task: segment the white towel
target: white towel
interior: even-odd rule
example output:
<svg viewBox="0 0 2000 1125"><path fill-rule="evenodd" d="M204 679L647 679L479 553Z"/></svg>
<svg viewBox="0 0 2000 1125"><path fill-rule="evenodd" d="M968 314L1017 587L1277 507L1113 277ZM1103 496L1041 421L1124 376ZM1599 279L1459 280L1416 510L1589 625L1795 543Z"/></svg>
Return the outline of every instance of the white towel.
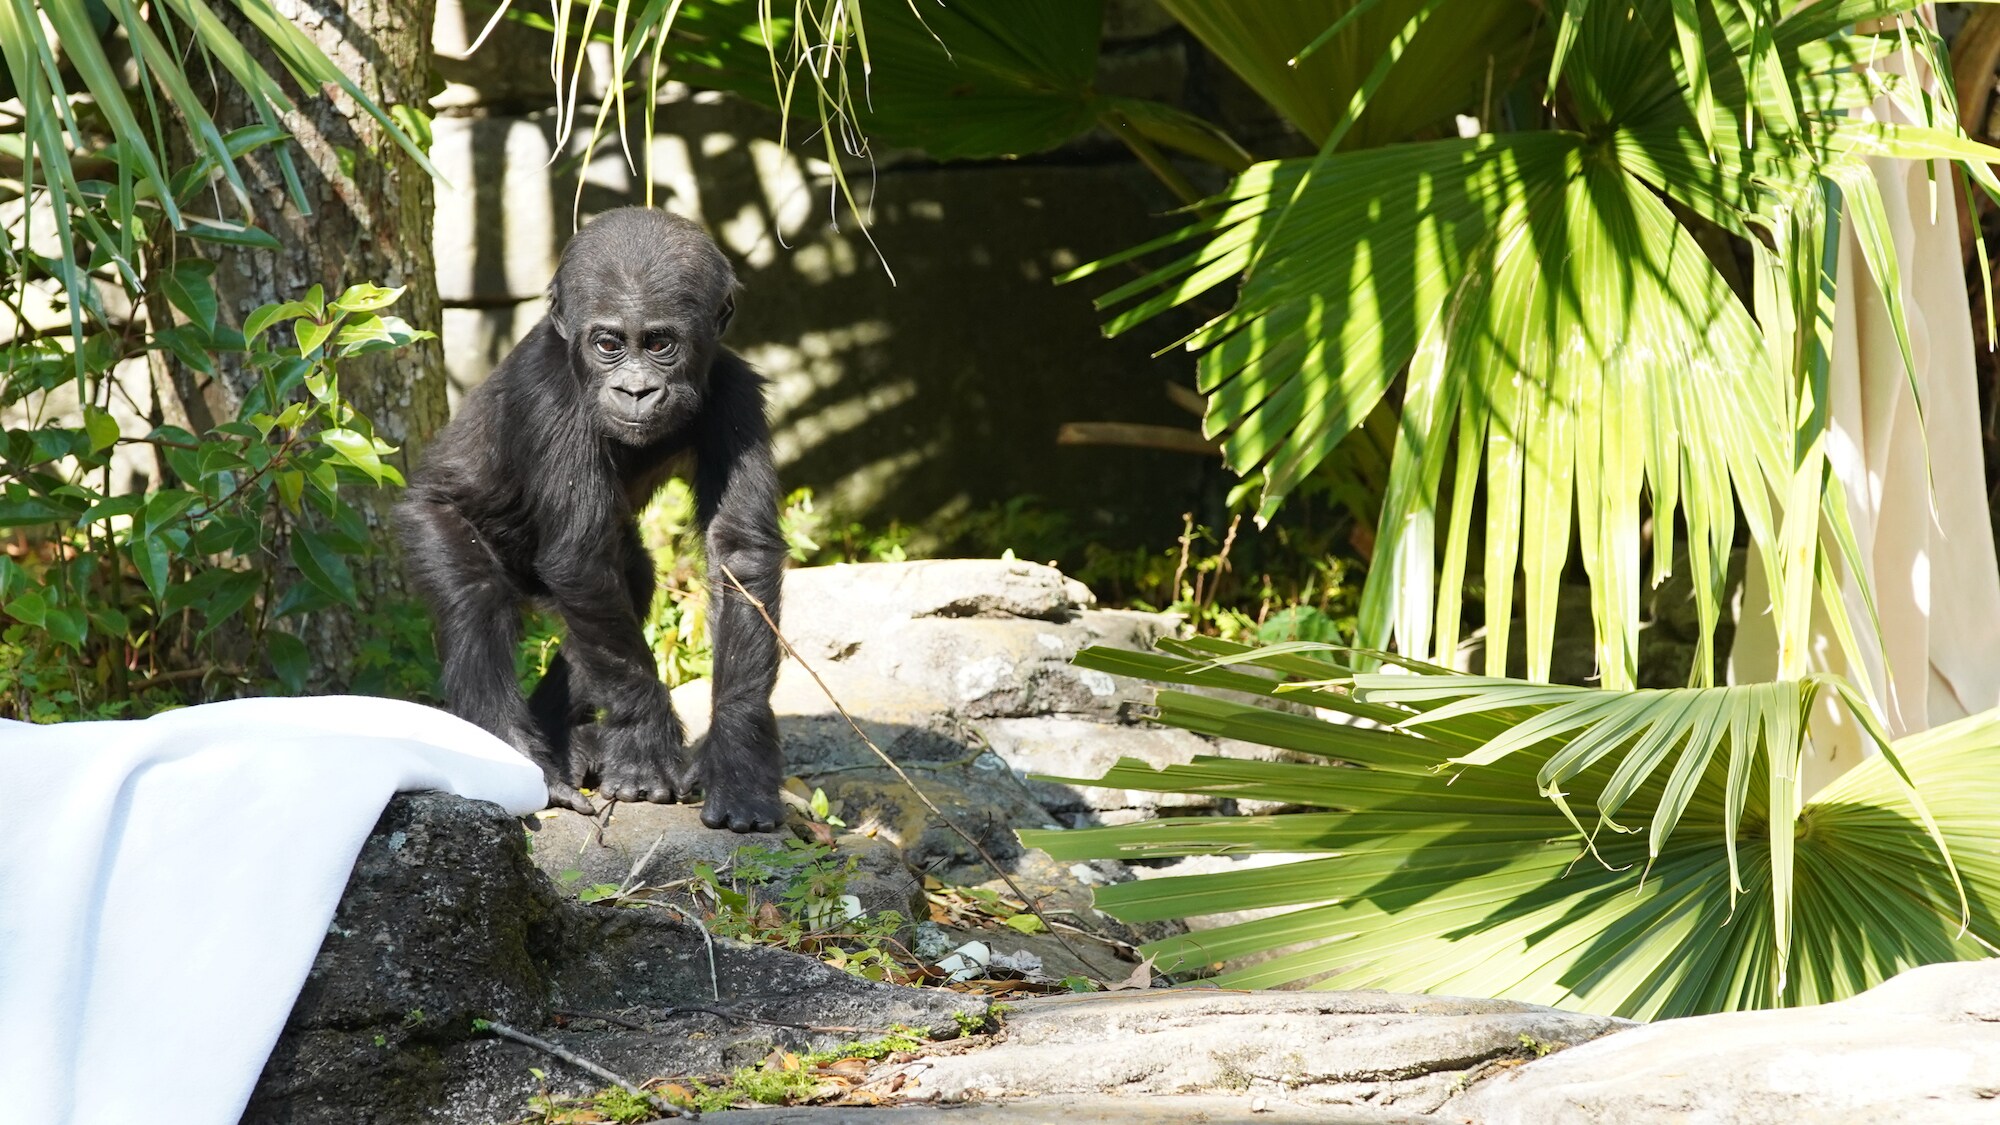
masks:
<svg viewBox="0 0 2000 1125"><path fill-rule="evenodd" d="M446 713L408 703L363 697L238 700L170 712L142 721L34 725L0 721L0 790L7 794L0 851L0 1119L36 1125L235 1125L309 970L361 846L391 795L401 790L447 790L522 814L542 808L547 794L539 771L494 736Z"/></svg>

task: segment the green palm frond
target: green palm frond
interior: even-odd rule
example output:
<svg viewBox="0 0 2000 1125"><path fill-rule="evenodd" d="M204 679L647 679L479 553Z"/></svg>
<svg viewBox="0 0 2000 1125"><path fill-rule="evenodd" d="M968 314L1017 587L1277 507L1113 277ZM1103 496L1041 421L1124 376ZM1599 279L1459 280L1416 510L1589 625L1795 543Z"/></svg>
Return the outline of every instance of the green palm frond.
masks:
<svg viewBox="0 0 2000 1125"><path fill-rule="evenodd" d="M1285 913L1168 938L1145 947L1166 972L1218 968L1223 987L1264 987L1287 983L1500 996L1642 1018L1830 1000L1855 993L1913 964L1991 956L2000 942L2000 783L1990 764L2000 747L2000 717L1986 716L1896 742L1802 805L1796 796L1807 709L1828 684L1815 680L1723 688L1619 692L1447 674L1355 675L1335 650L1300 643L1261 650L1197 639L1152 655L1092 648L1077 659L1083 666L1172 683L1294 699L1367 721L1335 722L1208 694L1163 690L1156 699L1161 723L1295 751L1296 760L1273 762L1208 757L1158 770L1128 759L1101 778L1052 781L1278 801L1316 811L1228 818L1176 818L1115 827L1023 832L1023 841L1065 862L1088 858L1151 859L1204 854L1304 853L1291 863L1210 875L1170 876L1101 888L1098 906L1133 922L1278 907Z"/></svg>
<svg viewBox="0 0 2000 1125"><path fill-rule="evenodd" d="M1402 424L1361 617L1362 644L1450 662L1462 627L1459 591L1482 540L1489 674L1504 670L1517 574L1522 578L1529 677L1548 675L1558 579L1576 542L1590 577L1599 669L1607 687L1634 683L1640 582L1667 574L1683 528L1704 636L1712 633L1738 512L1768 563L1795 652L1815 595L1848 627L1841 608L1814 586L1823 558L1847 552L1852 533L1824 493L1829 476L1813 427L1825 428L1826 293L1842 201L1902 345L1909 341L1884 214L1864 157L1959 160L1984 184L2000 151L1968 140L1923 87L1872 66L1893 51L1944 66L1935 36L1910 23L1867 35L1842 30L1855 19L1908 11L1914 2L1821 0L1785 15L1779 5L1695 6L1659 0L1571 4L1554 27L1555 127L1347 151L1256 165L1236 178L1209 215L1173 235L1074 272L1072 279L1177 246L1180 256L1098 298L1116 335L1224 286L1236 287L1234 306L1187 336L1209 404L1204 426L1236 473L1262 481L1262 519L1404 378ZM1732 289L1691 220L1745 239L1756 259L1752 300ZM1919 124L1864 122L1850 115L1879 97L1895 99ZM1390 86L1355 85L1342 120L1367 118ZM1649 513L1655 533L1650 568L1639 559L1640 523ZM1422 51L1439 20L1424 20L1405 53ZM1694 662L1695 683L1706 683L1714 660L1705 649Z"/></svg>
<svg viewBox="0 0 2000 1125"><path fill-rule="evenodd" d="M62 252L33 264L57 279L67 294L73 341L83 340L85 314L104 318L86 274L101 268L115 269L133 289L142 288L136 255L146 228L157 221L194 239L265 246L270 237L225 215L185 214L181 201L213 174L247 217L249 197L235 161L245 152L285 136L277 115L294 107L282 87L220 19L206 0L167 0L146 12L131 0L106 0L102 27L84 0L0 0L0 62L22 105L18 144L23 170L19 194L45 197ZM267 0L231 0L295 78L313 92L328 84L340 87L430 174L437 174L414 139ZM189 74L210 63L244 90L264 124L223 134L209 114ZM125 87L102 44L114 24L129 39L138 80L135 90ZM169 180L164 149L168 129L184 130L199 158L195 167ZM78 160L106 160L117 170L115 184L78 176ZM30 268L31 228L9 246L10 268L18 274ZM287 156L280 150L281 169L302 212L311 210ZM80 263L73 251L77 221L102 260ZM107 228L83 200L105 199L113 224ZM29 207L24 223L32 223L39 209Z"/></svg>
<svg viewBox="0 0 2000 1125"><path fill-rule="evenodd" d="M1429 8L1426 34L1412 42L1369 100L1372 112L1361 116L1340 142L1345 148L1365 148L1403 139L1422 129L1447 123L1454 112L1491 110L1493 94L1521 64L1530 46L1525 34L1537 16L1532 5L1481 0L1279 0L1236 4L1223 0L1159 0L1162 6L1317 146L1325 143L1373 67L1415 16Z"/></svg>

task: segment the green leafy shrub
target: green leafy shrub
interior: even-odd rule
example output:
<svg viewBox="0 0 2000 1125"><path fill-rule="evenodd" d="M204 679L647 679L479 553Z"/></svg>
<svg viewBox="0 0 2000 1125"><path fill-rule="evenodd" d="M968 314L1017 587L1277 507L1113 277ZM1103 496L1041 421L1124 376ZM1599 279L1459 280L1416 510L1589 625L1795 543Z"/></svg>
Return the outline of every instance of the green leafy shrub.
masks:
<svg viewBox="0 0 2000 1125"><path fill-rule="evenodd" d="M401 485L402 477L384 458L393 452L339 394L337 360L399 347L427 335L383 312L402 292L363 283L328 301L316 286L300 300L257 309L239 334L218 321L207 269L176 267L167 292L192 321L131 342L107 329L75 348L67 338L27 340L1 350L0 406L31 424L8 428L0 442L0 527L15 531L14 545L0 563L0 713L35 720L126 714L176 701L183 686L305 688L307 649L287 625L301 614L332 605L356 605L352 560L376 552L375 537L341 496L341 485ZM159 348L207 371L227 357L258 376L237 417L199 436L175 425L157 425L141 436L125 436L110 410L118 364ZM356 679L388 683L428 641L428 629L402 615L381 615ZM155 468L149 488L120 492L110 470L114 452L136 450ZM81 408L56 415L57 399L73 388Z"/></svg>

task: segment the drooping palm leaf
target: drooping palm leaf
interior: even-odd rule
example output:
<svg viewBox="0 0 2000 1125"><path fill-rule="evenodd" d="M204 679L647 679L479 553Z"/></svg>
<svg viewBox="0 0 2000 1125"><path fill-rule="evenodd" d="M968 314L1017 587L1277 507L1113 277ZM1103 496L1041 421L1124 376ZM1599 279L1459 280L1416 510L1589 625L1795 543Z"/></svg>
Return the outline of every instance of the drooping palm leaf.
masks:
<svg viewBox="0 0 2000 1125"><path fill-rule="evenodd" d="M1262 987L1315 978L1313 987L1366 987L1501 996L1643 1018L1840 999L1917 963L1991 956L2000 940L2000 869L1991 840L2000 837L2000 778L1989 766L2000 745L2000 718L1989 716L1900 741L1789 815L1807 708L1817 681L1634 694L1451 675L1355 676L1320 646L1288 645L1260 651L1203 639L1149 654L1090 648L1078 658L1084 666L1174 683L1293 698L1387 726L1379 730L1206 695L1164 690L1156 698L1162 723L1295 751L1300 761L1260 762L1214 757L1160 770L1125 760L1102 778L1053 781L1272 800L1323 811L1228 818L1176 818L1115 827L1021 833L1060 860L1305 852L1296 862L1211 875L1162 877L1100 889L1098 906L1128 920L1178 918L1277 906L1286 913L1172 937L1145 947L1166 971L1221 969L1224 987ZM1938 840L1949 844L1966 896L1943 859ZM1287 687L1236 663L1287 675ZM1898 762L1929 804L1915 804ZM1566 793L1559 805L1536 790Z"/></svg>
<svg viewBox="0 0 2000 1125"><path fill-rule="evenodd" d="M559 5L553 24L530 12L519 15L526 22L558 28L557 66L574 81L580 79L581 51L570 51L571 38L595 37L611 43L623 88L600 106L587 143L594 150L614 122L626 138L624 97L635 93L646 108L637 142L649 154L659 92L668 76L702 87L727 90L780 111L785 142L796 127L823 152L835 192L856 211L845 163L868 153L871 143L920 148L942 159L1014 156L1045 151L1101 124L1148 157L1151 144L1165 145L1234 171L1249 165L1248 155L1216 127L1163 102L1101 94L1094 87L1103 10L1101 0L958 0L942 6L901 0L805 0L779 6L765 0L646 0L642 3ZM1155 157L1148 163L1172 181L1180 174ZM576 112L573 97L562 108L565 122Z"/></svg>
<svg viewBox="0 0 2000 1125"><path fill-rule="evenodd" d="M1180 233L1072 274L1193 242L1195 249L1098 299L1114 335L1226 284L1239 286L1234 307L1188 336L1210 404L1204 425L1236 472L1262 480L1265 518L1407 371L1402 430L1361 619L1363 644L1448 660L1461 628L1458 595L1475 541L1472 505L1482 502L1488 672L1503 670L1517 573L1525 578L1528 674L1541 679L1550 667L1556 584L1576 539L1591 578L1599 670L1610 687L1634 682L1642 517L1653 518L1655 582L1674 560L1677 512L1685 526L1703 635L1711 634L1738 507L1768 563L1784 621L1808 622L1822 555L1813 545L1829 473L1803 426L1824 425L1823 357L1820 304L1838 208L1826 206L1829 183L1845 188L1867 266L1899 327L1906 321L1864 155L1965 160L1980 178L2000 152L1970 142L1937 112L1926 127L1854 121L1846 115L1883 95L1922 109L1911 84L1867 67L1908 42L1937 64L1935 44L1909 33L1855 34L1840 30L1858 15L1893 14L1914 4L1815 2L1779 19L1762 5L1706 6L1693 25L1671 0L1566 6L1557 26L1564 127L1351 151L1259 165L1238 177L1212 214ZM1753 242L1761 258L1754 318L1667 201ZM1852 532L1836 522L1829 548L1844 551ZM1714 662L1704 649L1693 672L1704 683ZM1435 21L1426 21L1406 50L1420 51Z"/></svg>

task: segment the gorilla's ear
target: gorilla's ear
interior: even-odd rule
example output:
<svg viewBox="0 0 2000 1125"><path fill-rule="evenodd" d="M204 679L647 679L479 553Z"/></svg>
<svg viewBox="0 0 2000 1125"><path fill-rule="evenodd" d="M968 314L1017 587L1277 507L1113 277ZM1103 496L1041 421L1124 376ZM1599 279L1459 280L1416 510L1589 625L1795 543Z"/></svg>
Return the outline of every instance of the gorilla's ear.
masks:
<svg viewBox="0 0 2000 1125"><path fill-rule="evenodd" d="M560 279L559 275L551 280L547 292L547 315L561 339L568 340L570 333L562 311Z"/></svg>
<svg viewBox="0 0 2000 1125"><path fill-rule="evenodd" d="M718 338L725 332L734 315L735 307L733 293L724 296L723 304L717 314L715 328L715 333Z"/></svg>

